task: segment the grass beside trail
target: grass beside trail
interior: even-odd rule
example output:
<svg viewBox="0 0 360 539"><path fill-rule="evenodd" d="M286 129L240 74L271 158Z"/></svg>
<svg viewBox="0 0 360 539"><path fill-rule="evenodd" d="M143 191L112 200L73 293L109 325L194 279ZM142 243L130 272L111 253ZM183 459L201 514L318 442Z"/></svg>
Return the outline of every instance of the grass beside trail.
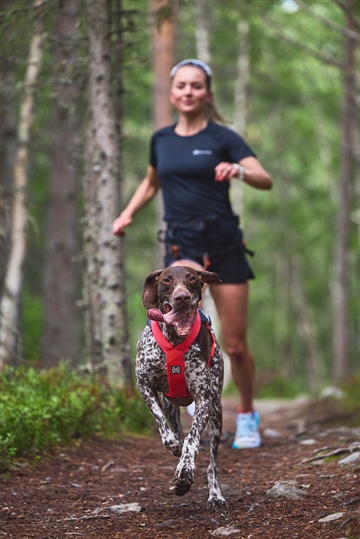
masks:
<svg viewBox="0 0 360 539"><path fill-rule="evenodd" d="M46 371L39 371L31 367L7 368L0 375L0 472L6 470L13 459L17 457L27 457L40 454L52 446L67 444L73 439L99 434L106 436L113 436L122 432L147 433L154 427L150 414L140 397L128 397L124 390L105 387L95 376L81 375L72 372L66 364Z"/></svg>

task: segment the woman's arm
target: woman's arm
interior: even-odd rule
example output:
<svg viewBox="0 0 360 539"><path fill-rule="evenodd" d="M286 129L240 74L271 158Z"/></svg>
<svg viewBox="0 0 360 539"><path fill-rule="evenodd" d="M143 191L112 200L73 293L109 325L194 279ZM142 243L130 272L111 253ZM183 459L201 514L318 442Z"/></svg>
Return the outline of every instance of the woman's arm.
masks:
<svg viewBox="0 0 360 539"><path fill-rule="evenodd" d="M242 176L243 181L253 187L259 189L267 190L272 188L272 181L271 177L255 157L249 156L239 161L239 165L244 167L241 175L240 167L231 163L225 162L219 163L215 168L215 181L222 181L226 180L228 181L233 178L239 178Z"/></svg>
<svg viewBox="0 0 360 539"><path fill-rule="evenodd" d="M140 184L126 207L119 216L113 223L113 233L116 235L123 236L125 235L124 228L132 224L134 215L151 201L160 189L160 181L156 169L150 165L149 165L146 176Z"/></svg>

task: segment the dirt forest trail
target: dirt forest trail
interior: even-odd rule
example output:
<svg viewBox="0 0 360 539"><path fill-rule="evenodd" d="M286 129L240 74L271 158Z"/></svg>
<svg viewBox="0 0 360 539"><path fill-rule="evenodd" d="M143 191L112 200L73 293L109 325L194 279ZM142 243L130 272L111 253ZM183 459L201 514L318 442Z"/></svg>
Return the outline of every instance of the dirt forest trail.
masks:
<svg viewBox="0 0 360 539"><path fill-rule="evenodd" d="M350 418L340 411L335 401L316 402L300 399L290 402L259 401L257 406L261 414L262 445L259 449L238 451L231 448L236 402L232 399L224 399L224 430L219 452L219 461L223 494L228 500L229 512L222 514L210 512L206 510L208 449L205 435L197 460L195 483L189 493L182 497L175 497L172 479L177 461L162 446L157 433L152 437L124 436L121 440L111 441L98 439L58 449L35 465L23 463L9 473L0 476L0 538L35 539L61 539L71 537L106 539L203 539L222 536L237 539L351 539L360 539L360 427L348 426ZM185 412L183 416L185 428L190 424Z"/></svg>

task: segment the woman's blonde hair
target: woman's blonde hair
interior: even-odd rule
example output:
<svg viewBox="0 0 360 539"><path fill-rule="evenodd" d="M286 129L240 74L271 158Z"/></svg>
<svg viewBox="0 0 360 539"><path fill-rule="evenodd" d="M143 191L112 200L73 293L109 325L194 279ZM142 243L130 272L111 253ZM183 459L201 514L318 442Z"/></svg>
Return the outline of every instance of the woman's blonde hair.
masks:
<svg viewBox="0 0 360 539"><path fill-rule="evenodd" d="M220 124L224 124L226 123L224 119L220 113L219 112L215 104L212 99L210 102L206 103L205 108L205 116L206 120L212 122Z"/></svg>

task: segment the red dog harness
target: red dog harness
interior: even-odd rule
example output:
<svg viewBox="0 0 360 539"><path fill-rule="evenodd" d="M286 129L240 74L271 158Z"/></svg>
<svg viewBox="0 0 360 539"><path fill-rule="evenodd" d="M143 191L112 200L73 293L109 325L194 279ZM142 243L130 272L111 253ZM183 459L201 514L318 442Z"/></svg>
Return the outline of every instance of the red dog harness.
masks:
<svg viewBox="0 0 360 539"><path fill-rule="evenodd" d="M199 334L202 322L198 311L195 322L190 333L183 342L174 347L165 337L162 333L158 322L151 320L151 327L155 340L166 355L166 367L169 386L169 393L164 395L174 398L182 398L191 396L185 384L185 363L184 356ZM212 365L212 359L214 355L215 347L215 338L207 321L205 324L211 336L212 342L210 356L208 361L209 367Z"/></svg>

